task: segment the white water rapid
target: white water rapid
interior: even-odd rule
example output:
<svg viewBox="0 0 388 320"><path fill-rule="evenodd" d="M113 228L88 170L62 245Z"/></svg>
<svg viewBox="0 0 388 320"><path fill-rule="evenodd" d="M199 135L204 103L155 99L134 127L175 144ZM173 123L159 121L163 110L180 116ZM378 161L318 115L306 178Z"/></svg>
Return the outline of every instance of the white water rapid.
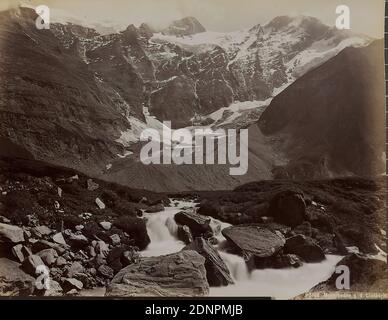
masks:
<svg viewBox="0 0 388 320"><path fill-rule="evenodd" d="M328 279L333 272L336 264L341 260L341 256L328 255L326 260L320 263L305 263L301 268L271 269L255 270L249 273L244 260L239 256L224 252L222 248L222 244L225 240L220 231L220 230L231 225L214 219L211 224L214 230L219 231L216 236L220 244L216 247L229 269L236 284L224 287L210 288L210 296L215 296L219 297L228 296L255 296L260 297L264 296L271 297L278 299L289 299L308 291L317 284ZM177 207L166 207L164 211L153 213L143 213L147 220L147 229L151 242L147 248L140 253L145 257L154 256L160 256L180 251L186 245L177 239L177 226L174 219L174 215L180 211L184 207L193 207L195 203L180 201Z"/></svg>

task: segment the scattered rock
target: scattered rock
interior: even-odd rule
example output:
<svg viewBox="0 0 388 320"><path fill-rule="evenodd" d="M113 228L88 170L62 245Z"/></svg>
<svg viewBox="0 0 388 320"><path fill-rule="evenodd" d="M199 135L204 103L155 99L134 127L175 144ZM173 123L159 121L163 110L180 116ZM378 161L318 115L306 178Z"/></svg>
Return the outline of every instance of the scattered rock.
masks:
<svg viewBox="0 0 388 320"><path fill-rule="evenodd" d="M183 225L187 225L190 229L191 232L194 237L199 237L207 233L212 233L212 230L210 226L211 219L209 217L205 217L195 213L188 210L186 211L182 211L178 213L174 216L175 221L179 224L183 226Z"/></svg>
<svg viewBox="0 0 388 320"><path fill-rule="evenodd" d="M193 237L190 230L188 226L184 225L185 226L179 226L178 229L177 235L179 240L183 241L185 244L189 244L189 243L193 242Z"/></svg>
<svg viewBox="0 0 388 320"><path fill-rule="evenodd" d="M60 209L60 205L58 201L55 201L54 203L54 207L57 211L58 210Z"/></svg>
<svg viewBox="0 0 388 320"><path fill-rule="evenodd" d="M110 222L104 221L99 223L102 228L107 231L109 231L111 229L112 225Z"/></svg>
<svg viewBox="0 0 388 320"><path fill-rule="evenodd" d="M102 265L105 265L107 263L106 260L106 256L100 255L102 254L97 254L95 258L92 261L92 265L97 268Z"/></svg>
<svg viewBox="0 0 388 320"><path fill-rule="evenodd" d="M90 213L81 213L80 215L79 213L79 218L83 219L84 220L89 220L92 216L92 214Z"/></svg>
<svg viewBox="0 0 388 320"><path fill-rule="evenodd" d="M63 290L59 283L58 282L54 280L50 280L50 284L48 289L44 292L44 296L47 297L58 297L63 296Z"/></svg>
<svg viewBox="0 0 388 320"><path fill-rule="evenodd" d="M35 289L35 278L29 275L20 269L20 264L11 260L4 258L0 258L0 296L27 296L32 295Z"/></svg>
<svg viewBox="0 0 388 320"><path fill-rule="evenodd" d="M66 252L61 256L68 261L72 261L73 260L75 256L73 252L69 251Z"/></svg>
<svg viewBox="0 0 388 320"><path fill-rule="evenodd" d="M27 240L32 237L32 233L28 230L25 228L23 230L25 239L27 239Z"/></svg>
<svg viewBox="0 0 388 320"><path fill-rule="evenodd" d="M47 236L51 234L52 232L52 230L46 226L39 226L32 228L32 230L31 230L34 235L38 237Z"/></svg>
<svg viewBox="0 0 388 320"><path fill-rule="evenodd" d="M304 222L292 230L293 231L295 235L300 234L304 235L308 237L311 237L312 235L312 228L310 222L306 221L304 221Z"/></svg>
<svg viewBox="0 0 388 320"><path fill-rule="evenodd" d="M303 235L297 235L287 239L284 248L285 253L295 254L302 258L305 262L319 262L325 259L325 255L321 247L317 244L310 238Z"/></svg>
<svg viewBox="0 0 388 320"><path fill-rule="evenodd" d="M232 242L239 250L243 255L246 260L249 260L252 256L260 258L269 257L277 254L283 247L285 243L285 237L278 231L273 231L267 228L246 225L248 226L233 226L223 229L222 233L227 240Z"/></svg>
<svg viewBox="0 0 388 320"><path fill-rule="evenodd" d="M70 291L66 292L66 296L77 296L79 292L77 291L80 289L71 289Z"/></svg>
<svg viewBox="0 0 388 320"><path fill-rule="evenodd" d="M62 197L62 193L63 191L59 186L57 189L57 193L59 197Z"/></svg>
<svg viewBox="0 0 388 320"><path fill-rule="evenodd" d="M119 245L121 242L120 236L116 234L114 234L110 236L111 242L113 246Z"/></svg>
<svg viewBox="0 0 388 320"><path fill-rule="evenodd" d="M23 247L25 247L21 244L18 244L12 248L12 253L17 260L18 262L22 263L24 261L25 257L24 253L23 252Z"/></svg>
<svg viewBox="0 0 388 320"><path fill-rule="evenodd" d="M75 230L79 232L83 230L84 229L84 225L77 225L76 227L75 225Z"/></svg>
<svg viewBox="0 0 388 320"><path fill-rule="evenodd" d="M318 245L323 249L325 253L331 254L335 254L339 253L336 242L334 233L332 234L321 232L317 232L317 233L314 238Z"/></svg>
<svg viewBox="0 0 388 320"><path fill-rule="evenodd" d="M88 246L89 242L87 238L84 235L80 234L71 234L71 235L68 240L71 246L72 247L78 249L82 249Z"/></svg>
<svg viewBox="0 0 388 320"><path fill-rule="evenodd" d="M306 204L304 199L303 194L287 190L289 191L283 191L274 196L274 198L270 201L269 210L269 215L273 216L276 222L283 224L288 226L295 227L301 224L306 218Z"/></svg>
<svg viewBox="0 0 388 320"><path fill-rule="evenodd" d="M89 246L87 249L87 252L90 257L94 257L96 256L96 252L94 247L93 246Z"/></svg>
<svg viewBox="0 0 388 320"><path fill-rule="evenodd" d="M98 273L104 277L110 279L112 279L114 276L114 270L110 267L106 265L101 265L98 269Z"/></svg>
<svg viewBox="0 0 388 320"><path fill-rule="evenodd" d="M24 237L24 233L22 228L12 225L8 224L0 223L0 242L11 243L15 244L20 243L25 241Z"/></svg>
<svg viewBox="0 0 388 320"><path fill-rule="evenodd" d="M72 278L78 274L80 274L84 272L84 268L80 262L76 261L72 263L67 272L67 276L68 278Z"/></svg>
<svg viewBox="0 0 388 320"><path fill-rule="evenodd" d="M54 242L61 245L65 245L66 246L67 244L64 238L62 233L56 233L52 238Z"/></svg>
<svg viewBox="0 0 388 320"><path fill-rule="evenodd" d="M62 257L58 257L58 259L56 261L56 266L61 267L65 266L66 264L67 266L67 260Z"/></svg>
<svg viewBox="0 0 388 320"><path fill-rule="evenodd" d="M97 199L96 197L95 202L98 207L98 208L102 210L106 208L105 204L98 198Z"/></svg>
<svg viewBox="0 0 388 320"><path fill-rule="evenodd" d="M261 258L255 257L248 262L249 269L265 269L269 268L273 269L294 268L302 267L303 263L300 258L296 255L290 254L278 254L278 255L270 257L265 258Z"/></svg>
<svg viewBox="0 0 388 320"><path fill-rule="evenodd" d="M291 267L294 268L298 268L302 266L304 264L303 263L300 258L296 255L292 254L286 254L284 255L280 255L277 261L274 266L276 268L287 268Z"/></svg>
<svg viewBox="0 0 388 320"><path fill-rule="evenodd" d="M122 262L123 252L124 254L125 248L123 247L114 247L109 253L109 254L107 258L107 264L116 272L120 271L124 266L125 266L129 264L124 265Z"/></svg>
<svg viewBox="0 0 388 320"><path fill-rule="evenodd" d="M32 246L32 250L35 254L36 253L45 249L50 249L50 248L54 249L59 253L57 254L62 254L70 247L66 245L66 246L55 243L48 241L44 240L40 240L35 242L34 242Z"/></svg>
<svg viewBox="0 0 388 320"><path fill-rule="evenodd" d="M196 238L193 242L186 246L183 250L192 250L197 252L205 258L205 266L207 279L210 286L223 286L234 283L230 274L230 272L227 266L219 254L205 239L201 238Z"/></svg>
<svg viewBox="0 0 388 320"><path fill-rule="evenodd" d="M149 202L148 201L147 197L143 197L145 196L141 197L141 199L139 201L140 204L145 203Z"/></svg>
<svg viewBox="0 0 388 320"><path fill-rule="evenodd" d="M63 280L62 286L63 290L67 293L68 293L72 290L76 290L79 291L83 289L83 283L80 281L76 279L72 278L67 278Z"/></svg>
<svg viewBox="0 0 388 320"><path fill-rule="evenodd" d="M49 248L51 249L47 249L43 250L36 254L42 259L45 264L45 265L50 266L54 264L58 257L58 254L56 250Z"/></svg>
<svg viewBox="0 0 388 320"><path fill-rule="evenodd" d="M88 179L87 182L87 189L90 191L94 191L98 189L99 188L99 184L94 182L92 179Z"/></svg>
<svg viewBox="0 0 388 320"><path fill-rule="evenodd" d="M124 267L132 264L134 263L138 263L140 260L140 253L135 250L127 250L129 251L125 251L122 256L121 261Z"/></svg>
<svg viewBox="0 0 388 320"><path fill-rule="evenodd" d="M164 210L164 208L163 204L159 203L159 204L154 205L147 208L146 211L148 213L153 213L160 212Z"/></svg>
<svg viewBox="0 0 388 320"><path fill-rule="evenodd" d="M99 254L100 254L105 257L108 255L109 251L109 247L104 241L100 240L101 241L97 241L95 245L95 249L98 255Z"/></svg>
<svg viewBox="0 0 388 320"><path fill-rule="evenodd" d="M194 251L187 250L165 256L141 258L141 262L130 265L120 271L113 279L107 288L106 296L129 297L148 297L152 296L163 297L188 297L205 296L209 293L209 288L206 277L205 260L200 254Z"/></svg>
<svg viewBox="0 0 388 320"><path fill-rule="evenodd" d="M9 224L12 222L7 218L3 216L0 216L0 223Z"/></svg>
<svg viewBox="0 0 388 320"><path fill-rule="evenodd" d="M124 216L115 220L113 224L117 228L122 230L128 234L130 238L134 240L134 245L138 247L140 250L144 250L148 245L150 243L150 239L148 235L145 221L142 219L128 216Z"/></svg>
<svg viewBox="0 0 388 320"><path fill-rule="evenodd" d="M40 256L36 255L32 255L28 257L23 261L22 267L24 271L33 276L36 276L37 274L37 267L40 266L44 266L44 262L42 260Z"/></svg>

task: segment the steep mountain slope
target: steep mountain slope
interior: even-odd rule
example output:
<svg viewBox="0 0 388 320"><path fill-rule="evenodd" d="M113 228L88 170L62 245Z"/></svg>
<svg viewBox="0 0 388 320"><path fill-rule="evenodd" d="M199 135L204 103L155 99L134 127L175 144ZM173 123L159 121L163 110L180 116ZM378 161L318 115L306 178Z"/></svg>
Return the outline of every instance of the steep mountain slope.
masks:
<svg viewBox="0 0 388 320"><path fill-rule="evenodd" d="M123 146L113 141L120 136L120 129L128 128L127 121L119 113L115 104L107 95L84 63L72 55L65 52L52 33L48 30L37 30L34 23L36 16L31 10L1 12L0 20L0 43L1 47L0 64L1 79L0 84L0 134L2 138L25 149L36 158L94 173L98 172L114 154L121 151Z"/></svg>
<svg viewBox="0 0 388 320"><path fill-rule="evenodd" d="M260 118L259 125L262 131L267 135L278 138L284 153L286 153L290 161L284 169L279 171L280 176L309 178L336 175L374 175L383 173L385 168L384 163L385 139L384 128L385 124L384 97L383 41L376 41L367 47L363 48L347 48L335 57L318 68L309 72L276 97L272 101Z"/></svg>

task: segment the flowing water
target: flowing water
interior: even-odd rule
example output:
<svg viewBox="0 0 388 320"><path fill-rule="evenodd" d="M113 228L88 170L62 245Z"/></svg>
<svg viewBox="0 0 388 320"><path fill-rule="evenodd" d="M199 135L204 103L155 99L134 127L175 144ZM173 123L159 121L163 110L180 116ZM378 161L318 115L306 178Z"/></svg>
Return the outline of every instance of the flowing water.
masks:
<svg viewBox="0 0 388 320"><path fill-rule="evenodd" d="M236 284L224 287L210 288L210 296L242 296L273 297L277 299L289 299L298 295L306 292L317 284L328 279L333 272L336 264L341 260L341 256L328 255L326 260L320 263L305 263L301 268L273 269L254 270L251 274L247 268L245 262L242 257L228 253L223 250L223 246L225 240L220 231L226 227L231 225L212 218L211 226L219 242L216 248L227 265ZM151 242L146 250L142 251L142 257L159 256L177 252L181 250L185 245L183 242L177 239L177 231L178 227L175 222L174 215L180 211L184 207L193 207L195 203L180 201L177 207L166 207L164 211L156 213L145 213L144 215L147 219L147 229Z"/></svg>

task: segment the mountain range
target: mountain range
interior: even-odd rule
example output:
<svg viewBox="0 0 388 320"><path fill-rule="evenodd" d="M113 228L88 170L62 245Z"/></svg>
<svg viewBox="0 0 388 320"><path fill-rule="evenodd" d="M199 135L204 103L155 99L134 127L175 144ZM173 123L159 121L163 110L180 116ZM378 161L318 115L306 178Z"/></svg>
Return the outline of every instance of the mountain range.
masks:
<svg viewBox="0 0 388 320"><path fill-rule="evenodd" d="M227 189L249 181L289 177L297 178L348 175L369 175L382 173L384 119L382 42L324 25L317 18L302 16L280 16L266 24L235 32L221 33L206 31L197 19L189 17L174 22L166 28L158 30L145 23L139 26L129 25L124 31L101 35L95 29L71 23L53 23L48 30L36 30L35 25L36 13L27 7L0 12L0 93L0 144L23 155L83 171L93 176L135 187L160 191L170 190ZM141 130L148 127L159 127L162 121L171 121L173 129L191 126L194 120L208 127L249 127L249 172L243 177L229 177L227 166L145 166L136 159L140 145L138 140Z"/></svg>

